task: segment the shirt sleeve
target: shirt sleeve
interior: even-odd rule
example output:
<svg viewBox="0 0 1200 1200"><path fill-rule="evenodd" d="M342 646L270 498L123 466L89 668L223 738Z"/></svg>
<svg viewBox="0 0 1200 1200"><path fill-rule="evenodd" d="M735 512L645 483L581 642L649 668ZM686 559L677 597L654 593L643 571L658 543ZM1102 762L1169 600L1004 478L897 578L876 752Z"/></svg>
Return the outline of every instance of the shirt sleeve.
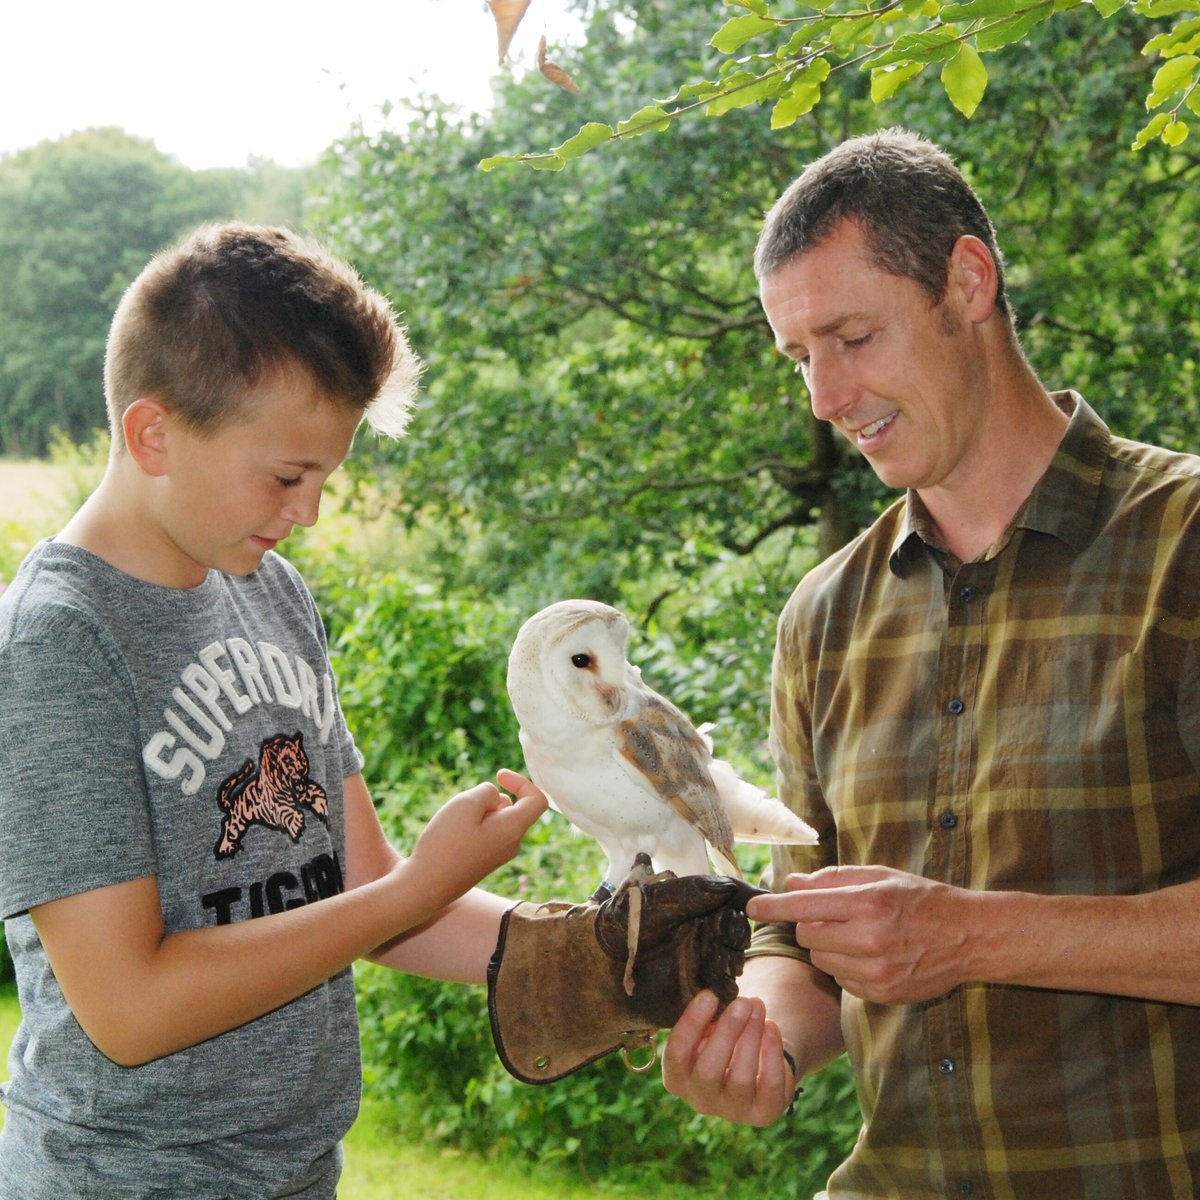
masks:
<svg viewBox="0 0 1200 1200"><path fill-rule="evenodd" d="M799 615L795 595L780 617L772 674L771 728L770 743L775 765L779 799L816 829L821 838L817 846L772 846L770 866L763 878L763 886L780 892L789 873L809 873L836 862L836 830L818 779L812 743L812 722L804 683L807 653L799 632L808 624ZM809 961L808 951L796 944L795 924L782 922L762 924L755 929L747 957L776 954Z"/></svg>
<svg viewBox="0 0 1200 1200"><path fill-rule="evenodd" d="M3 737L0 741L0 916L13 916L43 902L155 873L155 860L132 694L113 663L89 631L61 621L32 638L10 641L0 655L0 695L3 699Z"/></svg>

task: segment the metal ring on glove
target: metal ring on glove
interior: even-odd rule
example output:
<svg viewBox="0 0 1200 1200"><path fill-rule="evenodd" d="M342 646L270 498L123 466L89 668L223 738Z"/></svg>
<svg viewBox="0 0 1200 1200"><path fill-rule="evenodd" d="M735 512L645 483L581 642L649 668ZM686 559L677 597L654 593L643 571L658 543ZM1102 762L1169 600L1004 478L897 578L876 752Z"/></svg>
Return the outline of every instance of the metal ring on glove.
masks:
<svg viewBox="0 0 1200 1200"><path fill-rule="evenodd" d="M636 1074L643 1074L649 1072L657 1064L657 1043L652 1034L645 1036L645 1043L637 1043L623 1042L621 1048L621 1055L627 1069ZM630 1056L631 1049L645 1048L649 1048L651 1052L650 1060L644 1064L638 1065L633 1062Z"/></svg>

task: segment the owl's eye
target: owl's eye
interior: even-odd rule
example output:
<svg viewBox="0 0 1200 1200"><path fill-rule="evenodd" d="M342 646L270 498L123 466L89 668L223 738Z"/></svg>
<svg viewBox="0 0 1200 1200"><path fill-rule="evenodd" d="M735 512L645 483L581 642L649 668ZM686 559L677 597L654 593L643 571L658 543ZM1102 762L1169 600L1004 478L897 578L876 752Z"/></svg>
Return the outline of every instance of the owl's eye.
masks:
<svg viewBox="0 0 1200 1200"><path fill-rule="evenodd" d="M571 660L572 664L577 668L584 669L588 668L592 663L592 659L590 655L586 653L580 653L572 655Z"/></svg>

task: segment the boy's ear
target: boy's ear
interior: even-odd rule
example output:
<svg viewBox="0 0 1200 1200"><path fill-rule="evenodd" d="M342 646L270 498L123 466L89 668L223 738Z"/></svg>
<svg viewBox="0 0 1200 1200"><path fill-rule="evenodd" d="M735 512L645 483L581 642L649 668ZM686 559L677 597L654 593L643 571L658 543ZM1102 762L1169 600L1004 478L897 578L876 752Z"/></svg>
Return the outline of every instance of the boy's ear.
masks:
<svg viewBox="0 0 1200 1200"><path fill-rule="evenodd" d="M149 395L138 399L127 407L122 417L125 442L128 453L145 473L152 476L160 476L167 473L168 463L167 428L171 412L157 396Z"/></svg>

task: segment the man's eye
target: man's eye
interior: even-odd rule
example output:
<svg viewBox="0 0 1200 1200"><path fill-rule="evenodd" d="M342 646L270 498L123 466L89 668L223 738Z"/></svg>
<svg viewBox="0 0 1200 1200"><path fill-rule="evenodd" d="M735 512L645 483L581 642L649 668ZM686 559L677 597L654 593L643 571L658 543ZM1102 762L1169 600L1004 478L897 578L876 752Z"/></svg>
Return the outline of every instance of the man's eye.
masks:
<svg viewBox="0 0 1200 1200"><path fill-rule="evenodd" d="M587 669L591 664L592 660L590 655L585 653L572 654L571 661L574 667L581 669Z"/></svg>

